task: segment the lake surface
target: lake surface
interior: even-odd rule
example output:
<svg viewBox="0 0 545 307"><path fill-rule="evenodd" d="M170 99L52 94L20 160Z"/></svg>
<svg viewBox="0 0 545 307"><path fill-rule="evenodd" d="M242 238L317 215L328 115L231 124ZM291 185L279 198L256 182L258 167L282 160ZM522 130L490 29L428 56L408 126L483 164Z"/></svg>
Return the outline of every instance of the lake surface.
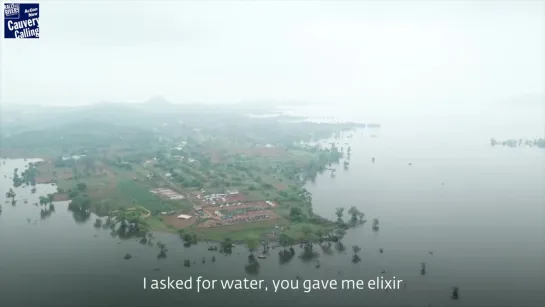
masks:
<svg viewBox="0 0 545 307"><path fill-rule="evenodd" d="M18 204L5 203L5 194L11 185L10 175L17 166L21 170L28 161L8 160L1 166L0 197L3 210L0 216L0 306L28 307L99 306L318 306L545 306L545 270L545 150L534 148L490 148L489 138L543 137L543 115L539 110L511 112L475 108L454 114L437 110L433 115L421 111L391 115L370 110L348 111L305 107L291 110L290 114L342 120L366 120L381 123L383 128L361 130L339 142L350 142L352 155L348 172L339 167L334 179L327 171L306 187L313 193L314 212L333 219L336 207L357 206L369 219L380 218L380 231L372 232L370 223L349 231L344 241L347 253L334 251L332 255L323 254L319 246L321 268L315 268L315 261L304 262L296 256L289 262L280 266L276 248L267 259L259 260L259 270L246 268L248 251L238 246L230 256L208 251L205 241L186 249L177 235L156 234L157 238L168 245L167 259L157 259L157 247L144 246L135 241L121 241L111 236L109 231L93 228L94 217L85 223L76 223L65 202L55 203L56 211L44 220L40 219L40 208L33 205L40 195L52 192L56 187L39 184L35 194L30 194L30 188L16 188ZM317 290L305 294L302 289L273 293L271 283L266 291L212 291L197 293L193 290L152 291L142 289L143 278L164 278L168 276L178 279L201 276L210 279L297 279L371 279L377 276L394 277L404 280L406 288L387 292L370 290L332 291ZM354 243L362 247L360 263L351 263L351 247ZM460 301L450 300L453 285L460 288ZM420 275L420 262L427 262L427 275ZM188 269L182 264L185 259L196 262ZM129 261L122 258L127 252L134 256ZM302 251L297 245L296 254Z"/></svg>

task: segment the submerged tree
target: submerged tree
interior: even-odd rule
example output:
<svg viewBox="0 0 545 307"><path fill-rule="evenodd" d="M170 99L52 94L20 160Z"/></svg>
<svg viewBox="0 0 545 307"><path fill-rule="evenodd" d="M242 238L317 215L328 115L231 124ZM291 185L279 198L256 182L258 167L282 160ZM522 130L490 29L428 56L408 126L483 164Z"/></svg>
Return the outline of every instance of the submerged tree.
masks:
<svg viewBox="0 0 545 307"><path fill-rule="evenodd" d="M69 204L68 208L73 214L74 219L79 223L85 222L89 219L91 214L90 209L90 200L88 196L84 194L77 195ZM47 198L40 198L40 204L47 204Z"/></svg>
<svg viewBox="0 0 545 307"><path fill-rule="evenodd" d="M187 247L191 246L192 238L192 237L190 233L184 233L182 237L183 241L184 241L184 245Z"/></svg>
<svg viewBox="0 0 545 307"><path fill-rule="evenodd" d="M457 287L453 287L453 289L451 297L454 300L458 300L459 298L459 288Z"/></svg>
<svg viewBox="0 0 545 307"><path fill-rule="evenodd" d="M232 238L226 237L220 244L220 248L221 252L228 254L230 254L232 253L233 243L231 239Z"/></svg>
<svg viewBox="0 0 545 307"><path fill-rule="evenodd" d="M6 191L6 198L13 198L17 195L16 194L12 188L11 187L7 193Z"/></svg>
<svg viewBox="0 0 545 307"><path fill-rule="evenodd" d="M40 210L40 215L42 220L47 218L47 217L51 216L54 211L55 213L55 207L52 203L46 208L44 208Z"/></svg>
<svg viewBox="0 0 545 307"><path fill-rule="evenodd" d="M363 219L364 215L362 212L360 212L358 208L354 206L352 206L348 211L348 212L351 216L351 222L354 223L358 221L358 219L361 221Z"/></svg>
<svg viewBox="0 0 545 307"><path fill-rule="evenodd" d="M114 214L115 220L111 227L113 229L117 229L116 231L118 236L123 239L127 239L135 237L140 237L138 238L146 237L150 231L150 227L139 211L135 210L127 211L129 210L120 209Z"/></svg>
<svg viewBox="0 0 545 307"><path fill-rule="evenodd" d="M249 263L245 265L245 272L249 275L257 275L259 274L260 266L259 262L253 257L251 258L249 258Z"/></svg>
<svg viewBox="0 0 545 307"><path fill-rule="evenodd" d="M182 233L179 235L181 236L183 241L184 241L184 245L185 247L189 247L192 245L196 245L198 241L197 238L197 236L198 235L187 232Z"/></svg>
<svg viewBox="0 0 545 307"><path fill-rule="evenodd" d="M315 233L313 229L310 225L304 225L301 229L302 234L303 232L303 241L304 249L307 250L312 251L313 247L313 243L317 242L318 238Z"/></svg>
<svg viewBox="0 0 545 307"><path fill-rule="evenodd" d="M358 216L360 223L364 223L366 221L364 220L365 214L362 212L358 212Z"/></svg>
<svg viewBox="0 0 545 307"><path fill-rule="evenodd" d="M102 224L102 228L105 229L110 228L113 223L113 219L111 215L107 216L106 221Z"/></svg>
<svg viewBox="0 0 545 307"><path fill-rule="evenodd" d="M279 241L285 252L287 247L293 245L294 243L294 241L292 237L291 237L287 234L283 232L279 236Z"/></svg>
<svg viewBox="0 0 545 307"><path fill-rule="evenodd" d="M41 205L46 205L48 202L48 198L44 196L40 196L39 199L40 206Z"/></svg>
<svg viewBox="0 0 545 307"><path fill-rule="evenodd" d="M282 250L278 252L279 258L279 262L281 265L287 263L292 260L295 254L295 252L293 248L288 249L290 250Z"/></svg>
<svg viewBox="0 0 545 307"><path fill-rule="evenodd" d="M345 208L341 207L339 207L336 209L336 213L335 213L338 219L338 220L342 220L342 219L344 212Z"/></svg>
<svg viewBox="0 0 545 307"><path fill-rule="evenodd" d="M249 257L250 259L254 258L253 252L256 250L259 244L259 240L257 237L253 236L246 237L245 244L247 248L250 253Z"/></svg>
<svg viewBox="0 0 545 307"><path fill-rule="evenodd" d="M352 249L354 253L352 261L355 263L360 261L361 260L358 254L361 250L360 246L354 245L353 244Z"/></svg>
<svg viewBox="0 0 545 307"><path fill-rule="evenodd" d="M156 243L157 247L159 247L160 251L160 252L157 257L160 258L166 258L167 255L166 254L168 251L167 247L166 249L166 244L165 244L160 241Z"/></svg>
<svg viewBox="0 0 545 307"><path fill-rule="evenodd" d="M269 248L269 242L265 240L261 240L260 243L261 244L263 248L263 252L261 253L266 254L268 252Z"/></svg>
<svg viewBox="0 0 545 307"><path fill-rule="evenodd" d="M292 246L295 242L295 241L292 237L285 233L281 233L279 237L279 243L283 246L283 250L279 251L279 260L280 264L283 264L289 262L293 257L295 253L295 252ZM289 250L285 249L290 246Z"/></svg>
<svg viewBox="0 0 545 307"><path fill-rule="evenodd" d="M103 223L101 219L100 218L96 218L94 225L95 228L101 228Z"/></svg>
<svg viewBox="0 0 545 307"><path fill-rule="evenodd" d="M335 229L335 235L338 243L340 243L346 234L346 230L342 228L339 228Z"/></svg>
<svg viewBox="0 0 545 307"><path fill-rule="evenodd" d="M314 233L316 240L320 245L324 243L326 240L326 232L321 228L317 228Z"/></svg>
<svg viewBox="0 0 545 307"><path fill-rule="evenodd" d="M54 199L54 194L47 194L47 203L52 204Z"/></svg>
<svg viewBox="0 0 545 307"><path fill-rule="evenodd" d="M327 246L329 247L331 246L331 242L335 242L335 249L340 252L344 252L345 248L342 242L342 240L346 234L346 230L343 228L335 228L330 231L328 235L328 242Z"/></svg>
<svg viewBox="0 0 545 307"><path fill-rule="evenodd" d="M373 218L373 223L372 228L374 231L378 231L379 229L379 220L375 218L374 220Z"/></svg>

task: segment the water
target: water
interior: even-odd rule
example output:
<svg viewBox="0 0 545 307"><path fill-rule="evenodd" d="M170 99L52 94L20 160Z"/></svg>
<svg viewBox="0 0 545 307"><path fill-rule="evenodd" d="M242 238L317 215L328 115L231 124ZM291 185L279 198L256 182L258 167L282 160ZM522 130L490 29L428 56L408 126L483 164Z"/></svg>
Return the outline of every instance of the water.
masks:
<svg viewBox="0 0 545 307"><path fill-rule="evenodd" d="M313 195L315 213L333 218L336 207L357 206L369 219L380 218L380 232L373 232L369 223L348 233L344 240L348 253L320 254L321 267L317 269L314 261L305 262L297 257L280 266L274 249L268 259L260 260L259 271L250 275L245 269L248 252L240 246L229 256L205 250L209 245L203 242L186 249L176 235L157 234L158 239L167 244L169 250L167 259L157 259L158 249L130 241L120 241L110 236L109 231L93 228L94 216L84 224L76 224L64 201L56 203L56 213L41 221L38 207L33 206L39 196L55 190L51 185L39 185L36 194L31 194L29 188L16 188L18 202L16 206L4 203L4 195L11 185L9 177L15 167L22 168L27 161L9 160L2 167L0 194L3 210L0 219L0 306L50 307L67 306L233 306L429 306L544 306L545 271L543 266L545 234L544 222L545 151L534 148L489 148L488 138L531 137L544 135L538 112L524 112L497 120L482 116L490 111L482 109L454 115L440 112L422 118L422 112L389 117L377 112L345 112L311 108L317 117L334 114L337 119L369 120L383 124L381 129L359 131L354 137L341 140L352 144L352 157L348 172L339 167L335 179L326 172L307 186ZM396 291L291 291L273 293L271 283L267 291L218 291L198 293L180 290L154 291L142 289L143 277L185 279L190 276L214 279L254 278L261 279L294 279L298 275L305 279L370 279L380 275L380 270L387 270L383 275L405 280L407 287ZM362 247L361 263L351 263L351 247L354 243ZM460 287L460 301L450 300L452 286ZM427 262L427 275L420 276L421 261ZM182 266L185 259L197 262L189 268ZM294 110L293 114L309 114L310 109ZM123 260L124 253L132 253L132 260ZM209 261L214 254L216 262Z"/></svg>

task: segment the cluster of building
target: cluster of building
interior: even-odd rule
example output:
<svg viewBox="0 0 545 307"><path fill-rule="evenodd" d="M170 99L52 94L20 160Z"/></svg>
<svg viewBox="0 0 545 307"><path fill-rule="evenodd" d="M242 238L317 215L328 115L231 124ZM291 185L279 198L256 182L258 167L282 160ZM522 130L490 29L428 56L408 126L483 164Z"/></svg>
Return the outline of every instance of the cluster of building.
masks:
<svg viewBox="0 0 545 307"><path fill-rule="evenodd" d="M185 198L185 196L184 196L179 193L167 188L156 188L149 191L152 193L171 200L181 200Z"/></svg>
<svg viewBox="0 0 545 307"><path fill-rule="evenodd" d="M242 215L234 216L236 217L230 219L226 219L225 222L228 224L233 224L240 223L251 222L270 219L272 216L269 214L263 213L265 214L252 214Z"/></svg>
<svg viewBox="0 0 545 307"><path fill-rule="evenodd" d="M220 205L220 206L232 204L240 204L245 199L243 195L236 190L228 190L224 193L205 194L206 192L205 190L201 190L200 192L195 195L196 199L201 202L202 206L215 206Z"/></svg>
<svg viewBox="0 0 545 307"><path fill-rule="evenodd" d="M277 215L270 209L276 206L275 202L267 201L257 201L259 202L239 203L231 204L230 206L224 205L203 207L199 212L200 216L211 219L198 227L214 227L226 225L272 219L277 218Z"/></svg>
<svg viewBox="0 0 545 307"><path fill-rule="evenodd" d="M60 159L62 159L62 161L74 160L78 160L82 158L86 157L86 155L75 155L71 156L64 156Z"/></svg>

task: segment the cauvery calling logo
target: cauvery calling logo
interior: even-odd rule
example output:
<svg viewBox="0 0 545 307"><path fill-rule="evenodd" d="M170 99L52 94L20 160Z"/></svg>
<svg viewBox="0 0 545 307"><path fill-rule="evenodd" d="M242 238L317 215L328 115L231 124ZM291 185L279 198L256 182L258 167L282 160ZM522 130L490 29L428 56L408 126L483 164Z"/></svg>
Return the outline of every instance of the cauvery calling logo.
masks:
<svg viewBox="0 0 545 307"><path fill-rule="evenodd" d="M18 38L22 39L29 38L39 38L39 3L4 3L4 38Z"/></svg>

